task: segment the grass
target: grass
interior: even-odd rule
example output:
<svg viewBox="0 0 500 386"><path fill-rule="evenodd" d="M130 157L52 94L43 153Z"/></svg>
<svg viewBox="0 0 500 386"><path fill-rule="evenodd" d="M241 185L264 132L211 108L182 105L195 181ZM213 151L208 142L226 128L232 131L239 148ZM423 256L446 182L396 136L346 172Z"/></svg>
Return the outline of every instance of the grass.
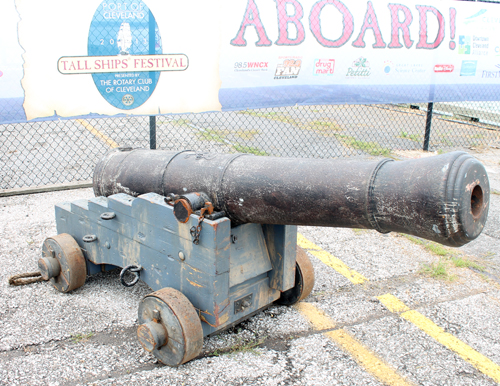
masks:
<svg viewBox="0 0 500 386"><path fill-rule="evenodd" d="M198 134L201 139L209 141L213 141L221 143L226 143L226 137L229 132L230 131L224 130L205 129L204 131L200 131Z"/></svg>
<svg viewBox="0 0 500 386"><path fill-rule="evenodd" d="M442 134L444 135L439 135L440 139L440 142L446 144L444 145L453 146L453 142L448 139L447 136L449 134Z"/></svg>
<svg viewBox="0 0 500 386"><path fill-rule="evenodd" d="M303 127L308 130L312 130L318 132L322 134L327 134L332 131L338 131L342 130L342 129L338 123L330 121L322 121L316 120L318 121L313 121L307 124L307 125Z"/></svg>
<svg viewBox="0 0 500 386"><path fill-rule="evenodd" d="M363 151L373 156L387 156L391 154L391 152L389 149L381 147L378 143L372 142L368 142L356 140L350 142L350 146Z"/></svg>
<svg viewBox="0 0 500 386"><path fill-rule="evenodd" d="M231 145L234 150L238 152L254 154L260 156L265 156L269 155L266 152L255 147L242 145L237 143L231 143L227 138L228 134L233 134L237 135L241 137L247 136L248 139L260 132L257 130L249 130L245 135L245 132L233 132L229 130L204 129L204 130L198 132L198 136L203 140L212 141L226 144Z"/></svg>
<svg viewBox="0 0 500 386"><path fill-rule="evenodd" d="M453 280L454 278L455 277L449 275L446 264L441 260L440 261L431 263L432 264L423 264L420 270L420 273L427 275L434 278L439 279Z"/></svg>
<svg viewBox="0 0 500 386"><path fill-rule="evenodd" d="M361 150L373 156L389 156L391 153L390 149L384 148L379 144L375 142L367 142L358 140L353 137L344 135L335 135L340 140L346 145L353 148Z"/></svg>
<svg viewBox="0 0 500 386"><path fill-rule="evenodd" d="M72 334L70 339L75 343L84 342L91 338L91 337L95 335L95 333L91 332L87 333L78 333Z"/></svg>
<svg viewBox="0 0 500 386"><path fill-rule="evenodd" d="M243 114L258 117L266 118L282 122L287 122L292 124L296 124L295 120L287 115L280 112L262 112L250 110L246 110L244 111L240 111L236 113L239 114Z"/></svg>
<svg viewBox="0 0 500 386"><path fill-rule="evenodd" d="M415 134L410 134L404 131L401 131L399 138L409 139L416 142L421 142L423 136Z"/></svg>
<svg viewBox="0 0 500 386"><path fill-rule="evenodd" d="M260 156L264 156L268 155L266 152L257 148L249 146L245 146L237 144L234 144L233 147L237 152L243 153L247 153L254 154Z"/></svg>
<svg viewBox="0 0 500 386"><path fill-rule="evenodd" d="M360 235L368 232L371 231L367 229L353 228L352 228L352 230L356 235Z"/></svg>
<svg viewBox="0 0 500 386"><path fill-rule="evenodd" d="M422 274L435 278L449 280L451 281L455 279L455 276L448 273L448 268L452 267L461 268L471 268L480 271L484 271L485 267L482 266L475 261L471 260L466 256L457 251L448 248L434 242L428 241L408 235L404 235L407 239L416 244L423 246L423 248L435 255L440 257L439 261L429 264L423 264L419 272Z"/></svg>
<svg viewBox="0 0 500 386"><path fill-rule="evenodd" d="M472 268L479 271L485 271L485 267L481 265L474 261L468 259L462 256L458 256L451 259L452 262L455 267L460 268Z"/></svg>
<svg viewBox="0 0 500 386"><path fill-rule="evenodd" d="M228 355L240 353L250 353L254 355L261 355L260 351L256 350L257 347L264 343L265 339L266 338L262 338L257 340L253 340L246 342L240 340L235 344L228 348L224 349L219 349L215 350L212 354L213 356Z"/></svg>
<svg viewBox="0 0 500 386"><path fill-rule="evenodd" d="M175 125L186 125L191 123L191 121L187 119L176 119L178 120L174 120L167 122Z"/></svg>
<svg viewBox="0 0 500 386"><path fill-rule="evenodd" d="M496 195L500 195L500 191L493 189L492 188L491 193Z"/></svg>
<svg viewBox="0 0 500 386"><path fill-rule="evenodd" d="M258 130L239 130L235 132L234 131L234 135L242 139L247 140L252 140L255 136L259 134L261 132Z"/></svg>

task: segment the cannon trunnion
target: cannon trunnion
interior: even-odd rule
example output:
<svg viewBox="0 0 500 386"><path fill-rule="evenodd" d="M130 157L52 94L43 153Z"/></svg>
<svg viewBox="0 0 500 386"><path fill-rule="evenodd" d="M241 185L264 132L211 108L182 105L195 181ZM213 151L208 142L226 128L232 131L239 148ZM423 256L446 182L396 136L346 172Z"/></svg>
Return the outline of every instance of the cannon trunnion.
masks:
<svg viewBox="0 0 500 386"><path fill-rule="evenodd" d="M372 161L291 159L234 154L201 154L189 151L179 152L115 149L101 159L94 171L95 198L56 205L57 235L45 240L39 265L43 278L50 279L57 291L68 292L83 285L86 275L117 267L123 268L120 277L125 286L134 285L139 278L155 291L140 301L138 316L138 338L143 347L166 365L177 366L199 356L205 336L217 333L247 318L274 303L291 305L307 297L314 286L314 272L307 254L297 246L297 225L328 226L375 229L381 232L399 231L453 246L460 246L474 239L481 233L487 217L489 198L489 183L483 165L465 153L458 152L412 161L394 162L388 159Z"/></svg>

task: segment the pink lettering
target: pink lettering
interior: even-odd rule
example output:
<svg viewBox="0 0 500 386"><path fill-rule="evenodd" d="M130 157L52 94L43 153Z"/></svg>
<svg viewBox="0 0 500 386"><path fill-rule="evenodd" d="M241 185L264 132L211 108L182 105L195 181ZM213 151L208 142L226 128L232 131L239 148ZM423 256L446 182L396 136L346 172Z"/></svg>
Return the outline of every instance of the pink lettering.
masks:
<svg viewBox="0 0 500 386"><path fill-rule="evenodd" d="M440 45L443 40L445 36L445 32L444 19L442 14L435 8L431 6L425 6L415 5L419 12L419 21L420 25L419 36L419 41L417 44L416 48L428 49L432 49L436 48ZM432 13L437 17L438 23L438 30L436 38L431 44L427 42L428 37L427 34L427 15L430 11Z"/></svg>
<svg viewBox="0 0 500 386"><path fill-rule="evenodd" d="M281 45L297 45L303 42L305 37L304 27L300 20L303 16L303 8L301 4L296 0L276 0L277 5L278 19L279 35L278 39L274 44ZM295 39L290 39L288 33L288 27L289 23L295 25L297 31L297 35ZM287 14L286 7L287 3L293 5L295 11L294 15L291 16Z"/></svg>
<svg viewBox="0 0 500 386"><path fill-rule="evenodd" d="M406 48L410 48L412 46L413 42L410 37L409 27L413 19L412 13L409 8L403 5L399 4L388 4L391 14L391 41L388 47L391 48L401 48L402 46L399 39L399 30L401 30ZM400 21L399 16L399 12L403 12L404 17L403 21Z"/></svg>
<svg viewBox="0 0 500 386"><path fill-rule="evenodd" d="M366 45L363 39L367 29L372 29L375 37L375 43L371 46L374 48L385 48L386 45L382 38L381 32L379 27L377 18L371 1L368 1L367 5L367 9L362 27L359 35L357 39L351 44L355 47L359 47L362 48Z"/></svg>
<svg viewBox="0 0 500 386"><path fill-rule="evenodd" d="M245 12L242 23L238 32L235 38L231 40L231 44L237 46L246 46L246 41L244 38L244 34L248 26L252 26L256 29L259 39L256 43L256 46L269 46L272 44L266 35L264 27L260 18L258 9L255 3L255 0L248 0L247 6Z"/></svg>
<svg viewBox="0 0 500 386"><path fill-rule="evenodd" d="M338 0L320 0L313 5L309 18L310 27L311 31L318 42L325 47L341 47L349 40L353 32L354 27L353 16L344 4ZM343 19L343 24L342 35L336 40L331 40L324 37L321 31L321 13L324 7L329 4L334 6L338 11L342 13Z"/></svg>

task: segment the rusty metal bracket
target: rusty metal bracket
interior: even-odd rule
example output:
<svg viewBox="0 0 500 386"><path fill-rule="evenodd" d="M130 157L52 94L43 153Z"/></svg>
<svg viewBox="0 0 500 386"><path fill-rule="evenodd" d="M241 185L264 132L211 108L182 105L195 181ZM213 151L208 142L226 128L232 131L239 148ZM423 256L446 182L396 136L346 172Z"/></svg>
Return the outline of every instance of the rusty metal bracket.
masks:
<svg viewBox="0 0 500 386"><path fill-rule="evenodd" d="M205 214L211 215L214 211L213 204L210 202L205 202L205 206L201 209L199 218L197 226L195 226L191 227L190 232L190 233L193 238L193 243L198 246L202 226L202 222L203 222L205 218Z"/></svg>
<svg viewBox="0 0 500 386"><path fill-rule="evenodd" d="M252 306L253 302L253 294L250 294L234 302L234 313L236 314L240 312L242 312L246 309Z"/></svg>

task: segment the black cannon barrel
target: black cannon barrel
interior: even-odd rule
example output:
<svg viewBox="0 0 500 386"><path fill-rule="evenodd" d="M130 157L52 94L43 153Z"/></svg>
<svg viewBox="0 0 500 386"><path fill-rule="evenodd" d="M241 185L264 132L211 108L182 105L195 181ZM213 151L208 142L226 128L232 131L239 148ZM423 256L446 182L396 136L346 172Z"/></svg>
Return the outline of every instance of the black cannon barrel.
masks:
<svg viewBox="0 0 500 386"><path fill-rule="evenodd" d="M207 194L216 210L223 211L235 224L248 223L341 227L375 229L383 233L393 231L410 234L451 246L461 246L476 238L481 233L486 221L489 204L489 181L483 165L473 157L463 152L455 152L408 161L396 161L385 159L372 161L347 159L343 160L269 157L260 157L247 154L223 154L119 148L111 151L98 162L94 171L93 184L96 196L107 196L117 193L125 193L135 196L153 191L162 195L202 192Z"/></svg>

